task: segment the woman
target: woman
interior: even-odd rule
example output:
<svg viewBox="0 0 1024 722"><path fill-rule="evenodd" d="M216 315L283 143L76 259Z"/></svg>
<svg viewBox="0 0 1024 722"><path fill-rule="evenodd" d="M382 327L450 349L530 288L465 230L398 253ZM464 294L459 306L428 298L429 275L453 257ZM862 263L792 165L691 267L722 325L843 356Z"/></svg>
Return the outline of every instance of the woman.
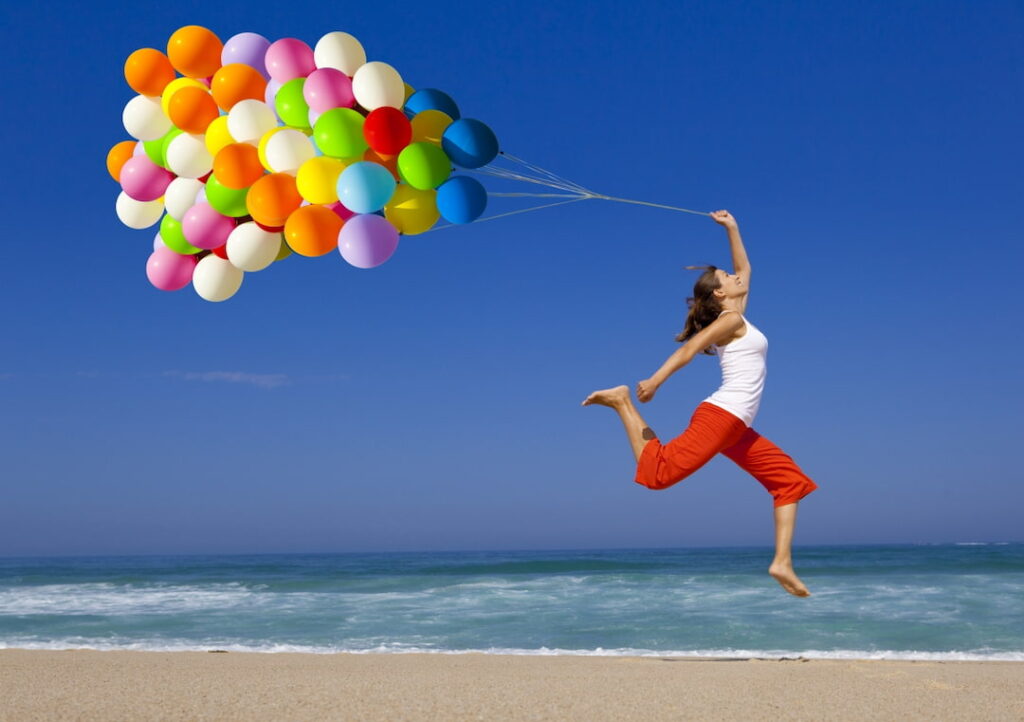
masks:
<svg viewBox="0 0 1024 722"><path fill-rule="evenodd" d="M768 572L788 593L803 597L811 594L793 571L791 545L799 500L818 487L792 459L751 427L759 405L765 379L767 338L743 316L747 304L751 270L735 218L726 210L711 213L713 219L728 230L735 274L709 266L697 281L683 332L675 339L685 344L672 354L653 376L637 384L636 395L641 402L651 401L661 384L700 353L719 356L723 374L722 387L697 407L685 432L664 446L640 416L630 397L627 385L593 392L582 405L598 404L613 407L622 419L637 462L636 482L652 489L664 489L687 477L721 452L755 477L773 495L777 550Z"/></svg>

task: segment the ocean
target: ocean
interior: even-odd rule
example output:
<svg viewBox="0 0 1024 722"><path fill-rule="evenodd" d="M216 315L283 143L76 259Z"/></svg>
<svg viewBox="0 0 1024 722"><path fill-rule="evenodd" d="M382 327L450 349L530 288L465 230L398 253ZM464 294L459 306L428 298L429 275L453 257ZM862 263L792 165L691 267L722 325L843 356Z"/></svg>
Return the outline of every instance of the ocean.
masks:
<svg viewBox="0 0 1024 722"><path fill-rule="evenodd" d="M560 551L23 558L0 558L0 648L395 653L400 652L617 655L944 660L1024 660L1024 543L964 543L935 545L805 546L794 550L796 571L814 595L803 599L790 596L767 574L771 548L717 548Z"/></svg>

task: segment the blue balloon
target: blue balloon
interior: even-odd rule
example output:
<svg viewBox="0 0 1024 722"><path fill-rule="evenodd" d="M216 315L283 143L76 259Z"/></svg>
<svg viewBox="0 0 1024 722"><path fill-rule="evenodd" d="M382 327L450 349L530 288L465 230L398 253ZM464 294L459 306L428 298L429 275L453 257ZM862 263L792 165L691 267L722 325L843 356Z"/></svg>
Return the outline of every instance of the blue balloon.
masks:
<svg viewBox="0 0 1024 722"><path fill-rule="evenodd" d="M388 169L377 163L369 161L360 161L349 166L342 171L337 182L337 191L339 199L344 206L355 213L368 214L382 209L394 193L396 186L396 182Z"/></svg>
<svg viewBox="0 0 1024 722"><path fill-rule="evenodd" d="M464 176L455 176L438 187L436 194L436 206L442 217L450 223L463 224L472 222L482 215L487 205L487 194L482 184L472 178Z"/></svg>
<svg viewBox="0 0 1024 722"><path fill-rule="evenodd" d="M454 120L458 120L460 116L459 110L454 100L448 95L440 90L428 88L419 90L413 93L406 102L403 109L407 117L411 118L423 110L438 110L445 113Z"/></svg>
<svg viewBox="0 0 1024 722"><path fill-rule="evenodd" d="M442 134L442 148L456 166L472 169L482 167L494 159L499 151L497 138L491 129L481 121L469 119L463 119L453 122Z"/></svg>

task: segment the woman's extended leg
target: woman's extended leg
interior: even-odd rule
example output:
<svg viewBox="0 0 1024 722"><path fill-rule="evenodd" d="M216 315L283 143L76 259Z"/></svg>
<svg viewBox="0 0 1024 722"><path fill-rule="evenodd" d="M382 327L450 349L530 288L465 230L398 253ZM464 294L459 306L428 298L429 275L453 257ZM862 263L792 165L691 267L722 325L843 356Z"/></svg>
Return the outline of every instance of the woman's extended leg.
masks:
<svg viewBox="0 0 1024 722"><path fill-rule="evenodd" d="M796 596L807 597L811 594L794 572L792 561L791 546L796 521L798 501L774 508L776 538L775 543L775 555L769 570L769 574L778 581L785 590Z"/></svg>
<svg viewBox="0 0 1024 722"><path fill-rule="evenodd" d="M582 403L583 406L594 404L609 406L617 411L623 423L636 460L639 460L645 446L649 440L655 438L654 432L648 427L631 401L628 387L623 385L614 388L592 392Z"/></svg>

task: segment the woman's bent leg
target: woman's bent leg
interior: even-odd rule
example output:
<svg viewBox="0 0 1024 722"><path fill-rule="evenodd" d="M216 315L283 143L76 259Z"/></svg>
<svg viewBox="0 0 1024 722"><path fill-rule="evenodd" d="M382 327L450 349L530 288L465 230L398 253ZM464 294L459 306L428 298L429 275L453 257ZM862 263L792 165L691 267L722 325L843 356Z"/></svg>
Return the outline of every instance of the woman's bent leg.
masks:
<svg viewBox="0 0 1024 722"><path fill-rule="evenodd" d="M633 404L629 395L628 386L623 385L609 389L593 392L581 404L585 406L595 404L608 406L616 410L624 426L635 457L638 461L648 440L655 438L655 434L646 424Z"/></svg>

